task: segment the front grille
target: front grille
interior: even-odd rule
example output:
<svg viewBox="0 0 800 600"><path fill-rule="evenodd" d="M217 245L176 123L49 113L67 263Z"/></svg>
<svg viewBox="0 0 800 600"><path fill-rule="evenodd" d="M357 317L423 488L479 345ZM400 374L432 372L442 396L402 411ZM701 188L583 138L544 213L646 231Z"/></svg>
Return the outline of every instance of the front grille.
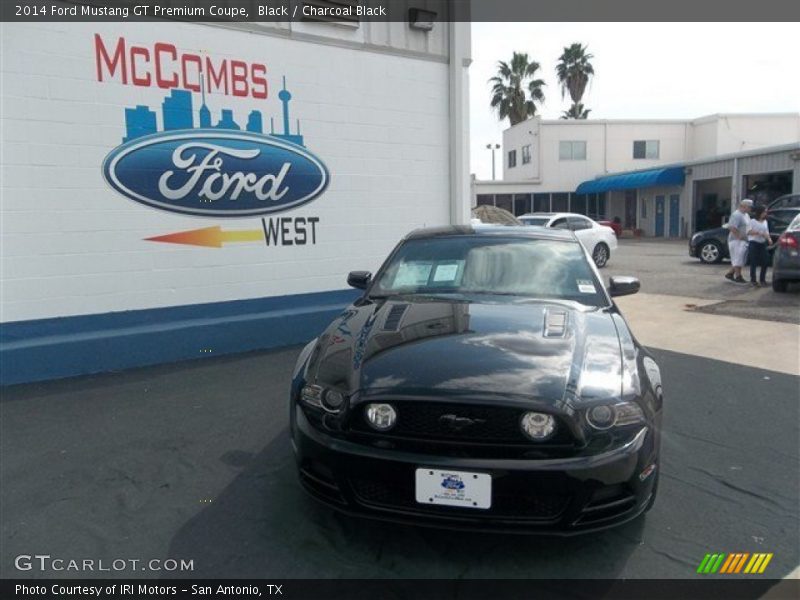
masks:
<svg viewBox="0 0 800 600"><path fill-rule="evenodd" d="M362 477L349 479L350 486L359 502L370 507L410 511L428 514L456 517L460 516L475 517L485 516L518 520L533 520L540 521L557 519L566 508L569 498L566 494L519 492L501 478L493 481L492 506L487 511L447 506L416 503L413 487L413 474L408 474L409 484L405 485L398 481L379 477L369 478Z"/></svg>
<svg viewBox="0 0 800 600"><path fill-rule="evenodd" d="M486 444L499 443L531 446L572 444L573 440L565 425L559 421L556 434L544 443L531 441L520 430L520 419L525 410L513 407L454 404L424 401L400 401L392 403L397 411L397 422L393 429L386 433L383 437L420 440L457 441ZM377 434L365 421L364 408L354 411L350 426L353 431L369 434Z"/></svg>

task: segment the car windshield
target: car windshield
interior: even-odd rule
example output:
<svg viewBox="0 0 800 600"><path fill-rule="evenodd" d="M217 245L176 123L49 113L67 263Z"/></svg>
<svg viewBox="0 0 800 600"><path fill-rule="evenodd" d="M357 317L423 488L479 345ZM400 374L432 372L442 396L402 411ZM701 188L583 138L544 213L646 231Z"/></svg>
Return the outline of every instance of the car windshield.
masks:
<svg viewBox="0 0 800 600"><path fill-rule="evenodd" d="M607 305L607 299L579 243L571 241L507 238L491 236L450 236L437 238L409 240L404 243L387 262L370 291L372 297L415 294L461 294L467 296L475 294L495 295L510 302L533 298L568 300L595 307Z"/></svg>
<svg viewBox="0 0 800 600"><path fill-rule="evenodd" d="M524 225L533 226L546 226L550 218L544 218L538 217L536 218L526 218L520 219Z"/></svg>

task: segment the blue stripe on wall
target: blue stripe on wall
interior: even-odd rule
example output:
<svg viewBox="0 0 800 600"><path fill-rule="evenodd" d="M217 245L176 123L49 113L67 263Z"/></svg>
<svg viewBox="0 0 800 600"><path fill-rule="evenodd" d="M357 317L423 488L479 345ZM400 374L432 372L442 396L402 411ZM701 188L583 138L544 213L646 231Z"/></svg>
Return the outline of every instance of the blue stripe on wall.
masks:
<svg viewBox="0 0 800 600"><path fill-rule="evenodd" d="M298 344L316 337L336 315L360 294L355 289L325 292L100 314L3 323L0 329L0 385L6 385L118 370L134 367Z"/></svg>

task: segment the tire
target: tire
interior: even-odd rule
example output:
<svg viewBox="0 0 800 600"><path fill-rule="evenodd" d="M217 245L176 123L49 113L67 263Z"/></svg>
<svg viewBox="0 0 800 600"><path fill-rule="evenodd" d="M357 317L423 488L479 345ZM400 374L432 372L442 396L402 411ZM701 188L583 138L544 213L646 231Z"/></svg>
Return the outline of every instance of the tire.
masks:
<svg viewBox="0 0 800 600"><path fill-rule="evenodd" d="M703 263L708 264L715 264L721 262L723 257L722 254L722 249L719 243L713 240L702 242L698 252L698 256Z"/></svg>
<svg viewBox="0 0 800 600"><path fill-rule="evenodd" d="M603 242L599 242L595 247L592 253L592 258L598 268L603 268L607 263L610 257L610 251L608 246Z"/></svg>
<svg viewBox="0 0 800 600"><path fill-rule="evenodd" d="M773 276L772 281L772 288L775 292L782 293L786 292L788 287L788 281L786 280L778 279Z"/></svg>

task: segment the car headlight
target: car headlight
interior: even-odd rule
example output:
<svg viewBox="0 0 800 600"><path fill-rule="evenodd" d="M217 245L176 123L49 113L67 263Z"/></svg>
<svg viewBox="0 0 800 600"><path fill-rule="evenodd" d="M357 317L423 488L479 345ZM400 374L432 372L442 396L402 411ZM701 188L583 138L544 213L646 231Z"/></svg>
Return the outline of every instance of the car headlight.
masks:
<svg viewBox="0 0 800 600"><path fill-rule="evenodd" d="M548 439L554 434L556 427L555 419L549 414L534 412L526 412L522 417L520 421L520 425L523 432L527 437L535 441L542 441Z"/></svg>
<svg viewBox="0 0 800 600"><path fill-rule="evenodd" d="M591 427L600 431L609 429L612 427L619 427L641 423L645 422L644 415L641 408L636 404L632 402L622 402L610 405L601 404L590 408L586 411L586 420Z"/></svg>
<svg viewBox="0 0 800 600"><path fill-rule="evenodd" d="M307 405L315 408L319 408L329 412L337 413L341 410L345 403L345 396L339 391L317 385L307 385L302 388L300 397L302 402Z"/></svg>
<svg viewBox="0 0 800 600"><path fill-rule="evenodd" d="M370 403L365 408L365 416L369 425L375 429L382 432L390 430L395 425L397 418L397 413L392 405L383 403Z"/></svg>

